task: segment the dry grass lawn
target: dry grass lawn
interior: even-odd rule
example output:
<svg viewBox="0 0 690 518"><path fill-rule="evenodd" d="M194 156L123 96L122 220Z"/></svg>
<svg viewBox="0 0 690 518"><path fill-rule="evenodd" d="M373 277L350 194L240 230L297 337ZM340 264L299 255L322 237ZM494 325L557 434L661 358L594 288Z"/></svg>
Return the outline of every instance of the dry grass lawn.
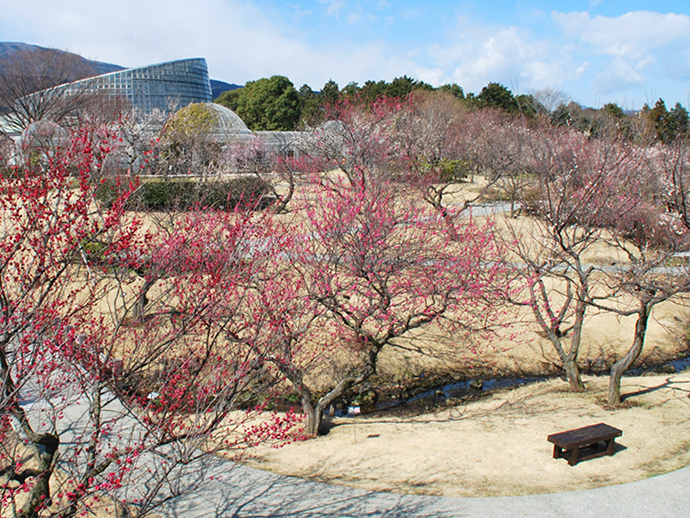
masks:
<svg viewBox="0 0 690 518"><path fill-rule="evenodd" d="M623 378L623 393L626 399L622 408L612 409L605 406L608 377L585 376L587 392L576 394L567 391L567 384L557 379L507 390L455 406L446 406L429 413L419 414L387 411L351 418L333 418L334 426L328 435L278 448L255 448L244 461L252 466L282 474L365 489L417 494L473 497L519 495L577 490L635 481L683 467L690 463L690 372L675 374ZM379 372L388 379L402 379L440 370L450 371L470 365L483 375L510 374L533 374L549 370L559 362L549 342L537 332L530 311L525 308L506 312L504 319L511 326L493 341L482 344L479 355L469 353L451 336L429 332L406 344L419 349L423 354L401 349L390 349L382 355ZM545 439L550 434L603 421L624 431L616 455L582 462L571 468L564 459L552 459L552 444ZM634 317L625 318L592 310L587 317L580 356L583 367L603 362L608 367L626 351L632 340ZM654 308L640 364L654 364L682 353L688 347L682 339L688 304L676 298ZM597 243L586 256L589 264L608 265L625 262L624 257ZM535 235L536 230L529 217L510 221L499 215L494 221L504 233L510 224L517 235ZM620 308L632 301L618 300ZM465 197L458 192L458 204Z"/></svg>
<svg viewBox="0 0 690 518"><path fill-rule="evenodd" d="M607 379L587 377L587 393L570 394L561 380L553 380L497 393L483 399L421 415L397 416L386 412L353 418L336 418L334 427L328 435L312 440L290 444L280 449L258 448L247 461L249 465L283 474L365 489L417 494L472 497L518 495L568 491L629 482L677 469L690 463L690 398L690 371L674 375L624 378L623 392L627 397L623 408L611 409L603 405ZM545 439L550 433L602 422L623 430L615 456L583 461L571 468L564 459L552 459L552 444Z"/></svg>

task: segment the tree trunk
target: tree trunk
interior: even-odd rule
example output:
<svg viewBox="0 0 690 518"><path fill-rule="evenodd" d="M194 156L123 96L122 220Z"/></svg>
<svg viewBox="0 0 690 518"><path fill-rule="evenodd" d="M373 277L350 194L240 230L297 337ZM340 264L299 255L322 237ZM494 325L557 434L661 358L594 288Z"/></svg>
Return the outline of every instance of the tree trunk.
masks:
<svg viewBox="0 0 690 518"><path fill-rule="evenodd" d="M436 207L436 209L439 213L443 219L448 229L449 235L452 241L458 241L459 238L455 223L452 217L447 210L443 205L439 203Z"/></svg>
<svg viewBox="0 0 690 518"><path fill-rule="evenodd" d="M559 356L571 391L578 392L584 390L584 385L582 381L577 361L581 336L581 323L584 317L584 310L585 306L578 303L578 307L581 311L579 314L576 310L576 320L575 331L571 340L570 348L567 352L557 331L558 327L561 323L547 322L540 312L537 306L534 291L532 291L532 309L536 319L541 328L545 332Z"/></svg>
<svg viewBox="0 0 690 518"><path fill-rule="evenodd" d="M564 367L570 386L570 390L577 392L584 390L584 384L582 381L580 372L577 364L577 360L582 339L582 330L584 322L585 313L587 308L585 301L588 291L588 284L586 278L581 281L581 285L578 291L578 297L575 310L575 320L571 342L569 351L564 361Z"/></svg>
<svg viewBox="0 0 690 518"><path fill-rule="evenodd" d="M366 363L359 374L342 378L334 388L317 400L312 391L304 382L302 374L288 363L283 361L272 360L275 366L283 373L300 395L302 408L306 418L304 434L309 437L315 437L319 435L319 430L322 424L324 411L339 397L350 388L369 379L376 371L377 356L383 345L368 338L371 347L368 353Z"/></svg>
<svg viewBox="0 0 690 518"><path fill-rule="evenodd" d="M26 473L30 476L34 476L34 480L33 484L28 492L28 497L21 509L17 515L18 518L35 518L41 515L41 512L44 506L50 505L51 501L50 480L54 470L57 459L57 454L60 443L58 437L49 433L32 436L29 443L36 453L35 457L38 461L35 473Z"/></svg>
<svg viewBox="0 0 690 518"><path fill-rule="evenodd" d="M276 198L277 204L274 210L275 214L282 214L287 212L287 205L291 200L294 194L295 186L295 182L291 175L288 181L288 188L287 192L280 196L275 188L276 187L272 188L273 194ZM262 177L259 175L257 175L260 181L263 181Z"/></svg>
<svg viewBox="0 0 690 518"><path fill-rule="evenodd" d="M517 219L516 206L516 198L515 191L512 191L510 197L510 215L511 219Z"/></svg>
<svg viewBox="0 0 690 518"><path fill-rule="evenodd" d="M44 505L50 505L51 501L50 479L54 471L58 456L60 441L57 435L50 433L39 434L34 431L28 419L26 412L20 405L18 399L18 391L12 375L5 348L10 341L5 338L0 344L0 382L3 390L1 396L5 401L4 409L17 421L26 439L26 444L33 452L36 463L35 467L22 466L22 471L14 472L16 466L10 466L11 480L24 484L28 478L33 478L33 483L29 485L26 499L16 516L20 518L37 518Z"/></svg>
<svg viewBox="0 0 690 518"><path fill-rule="evenodd" d="M636 323L633 344L626 354L617 362L612 366L610 376L608 396L608 404L613 406L621 404L620 386L623 374L633 363L639 356L643 348L649 316L651 303L642 301L641 300L638 312L638 319Z"/></svg>
<svg viewBox="0 0 690 518"><path fill-rule="evenodd" d="M573 392L580 392L584 390L584 384L582 381L578 365L577 364L576 358L567 357L563 362L563 365L569 385L569 390Z"/></svg>
<svg viewBox="0 0 690 518"><path fill-rule="evenodd" d="M307 390L302 389L302 406L306 416L307 420L305 424L305 434L312 437L316 437L319 433L319 429L322 423L324 411L339 397L348 389L365 381L371 377L376 371L375 367L378 349L373 349L369 354L369 363L359 375L342 379L333 389L319 399L316 404L312 403L311 392Z"/></svg>
<svg viewBox="0 0 690 518"><path fill-rule="evenodd" d="M319 435L319 431L323 418L323 409L318 406L320 405L305 404L303 401L303 410L305 413L306 418L304 434L310 437L315 437Z"/></svg>
<svg viewBox="0 0 690 518"><path fill-rule="evenodd" d="M139 295L135 304L133 308L133 320L143 320L145 316L145 309L149 301L147 294L156 282L156 279L150 278L152 279L146 279L140 291Z"/></svg>

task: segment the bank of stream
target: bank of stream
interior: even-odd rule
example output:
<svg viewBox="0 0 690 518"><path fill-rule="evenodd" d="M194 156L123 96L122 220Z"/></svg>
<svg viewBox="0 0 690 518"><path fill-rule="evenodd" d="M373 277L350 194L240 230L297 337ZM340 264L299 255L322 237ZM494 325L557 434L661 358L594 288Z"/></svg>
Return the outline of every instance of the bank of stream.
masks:
<svg viewBox="0 0 690 518"><path fill-rule="evenodd" d="M514 375L457 379L450 375L441 375L419 376L404 387L399 384L376 386L370 383L360 387L333 405L328 414L335 417L362 415L393 411L397 413L417 413L430 411L441 405L454 405L486 396L500 390L509 389L528 384L559 378L565 380L564 374L555 372L542 375ZM676 358L648 364L644 363L626 371L626 376L643 376L649 374L671 374L680 372L690 367L690 351L685 351ZM599 376L608 376L610 366L594 363L583 369L583 373Z"/></svg>

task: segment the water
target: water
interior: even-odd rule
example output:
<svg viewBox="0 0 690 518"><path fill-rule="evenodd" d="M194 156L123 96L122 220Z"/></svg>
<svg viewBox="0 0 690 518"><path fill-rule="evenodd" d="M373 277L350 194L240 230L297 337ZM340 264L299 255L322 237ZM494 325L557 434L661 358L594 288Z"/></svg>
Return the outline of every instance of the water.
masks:
<svg viewBox="0 0 690 518"><path fill-rule="evenodd" d="M513 388L532 383L544 381L558 377L557 375L546 376L509 377L499 378L467 380L450 383L437 388L428 390L407 398L396 398L379 401L374 408L366 410L362 409L363 413L385 410L409 404L419 403L428 400L433 403L437 398L456 399L467 397L502 389ZM660 365L649 367L640 367L626 371L626 375L641 375L647 372L659 372L661 367L670 366L678 373L690 367L690 355L685 355Z"/></svg>
<svg viewBox="0 0 690 518"><path fill-rule="evenodd" d="M636 368L627 370L625 374L634 376L641 375L648 372L662 372L662 368L666 366L673 367L675 374L690 368L690 356L687 352L685 355L659 365L638 367Z"/></svg>
<svg viewBox="0 0 690 518"><path fill-rule="evenodd" d="M413 404L441 397L445 399L473 396L483 392L492 391L500 389L511 388L548 379L548 376L537 376L533 377L519 377L497 378L478 380L467 380L450 383L437 388L428 390L407 398L399 398L381 401L377 402L375 407L372 411L384 410L408 404Z"/></svg>
<svg viewBox="0 0 690 518"><path fill-rule="evenodd" d="M668 363L671 365L675 368L676 372L680 372L689 368L690 366L690 356L683 356L685 357L678 358Z"/></svg>

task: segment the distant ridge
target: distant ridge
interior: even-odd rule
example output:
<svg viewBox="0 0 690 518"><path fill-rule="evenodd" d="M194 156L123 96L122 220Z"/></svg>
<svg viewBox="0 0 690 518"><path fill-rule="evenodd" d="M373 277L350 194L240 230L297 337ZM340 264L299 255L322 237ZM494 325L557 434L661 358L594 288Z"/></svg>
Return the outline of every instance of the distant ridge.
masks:
<svg viewBox="0 0 690 518"><path fill-rule="evenodd" d="M226 91L235 89L242 88L242 85L234 84L212 79L210 80L212 91L212 97L214 100L220 96L220 94Z"/></svg>
<svg viewBox="0 0 690 518"><path fill-rule="evenodd" d="M82 57L76 54L58 49L50 49L56 51L78 56L85 63L92 67L96 75L104 74L119 71L125 69L125 67L109 63L91 60ZM0 60L10 56L18 51L26 51L42 49L46 49L47 48L19 42L0 42Z"/></svg>
<svg viewBox="0 0 690 518"><path fill-rule="evenodd" d="M93 60L89 60L76 54L58 49L50 49L59 52L63 52L77 56L81 59L94 70L94 75L100 75L127 69L128 68L119 65ZM23 51L41 49L46 49L44 47L18 42L0 42L0 60L10 56L16 52ZM212 98L216 99L219 95L225 91L240 88L243 86L212 79L210 80L212 91Z"/></svg>

